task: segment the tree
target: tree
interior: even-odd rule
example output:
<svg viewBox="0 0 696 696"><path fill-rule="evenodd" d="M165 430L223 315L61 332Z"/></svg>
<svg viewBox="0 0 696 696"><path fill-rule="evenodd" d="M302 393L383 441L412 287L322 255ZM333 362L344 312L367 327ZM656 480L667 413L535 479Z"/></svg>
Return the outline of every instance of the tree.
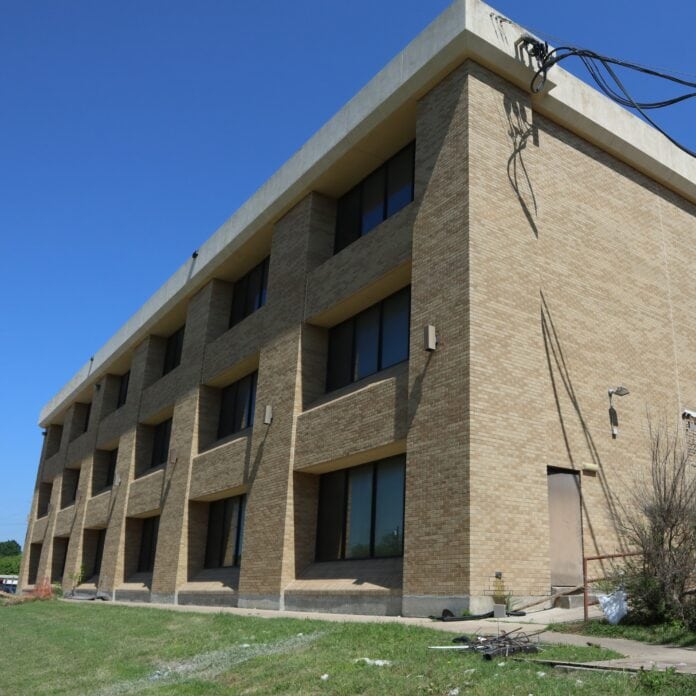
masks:
<svg viewBox="0 0 696 696"><path fill-rule="evenodd" d="M14 540L8 540L0 542L0 557L15 556L21 554L21 548L19 544Z"/></svg>
<svg viewBox="0 0 696 696"><path fill-rule="evenodd" d="M16 555L12 556L4 556L0 557L0 575L18 575L19 573L21 562L21 555Z"/></svg>
<svg viewBox="0 0 696 696"><path fill-rule="evenodd" d="M629 545L641 552L641 556L629 559L626 565L625 584L631 607L631 620L643 623L658 623L676 619L696 631L696 597L693 586L696 563L696 467L692 464L686 444L664 426L655 427L649 424L651 462L649 476L635 482L628 504L621 509L620 527Z"/></svg>

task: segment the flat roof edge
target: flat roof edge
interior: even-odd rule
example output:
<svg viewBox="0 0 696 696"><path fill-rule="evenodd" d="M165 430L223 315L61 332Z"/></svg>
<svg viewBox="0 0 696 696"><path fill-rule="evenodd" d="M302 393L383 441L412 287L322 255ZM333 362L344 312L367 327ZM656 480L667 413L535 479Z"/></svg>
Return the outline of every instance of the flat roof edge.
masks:
<svg viewBox="0 0 696 696"><path fill-rule="evenodd" d="M468 58L480 63L528 91L533 71L519 54L519 39L529 32L479 0L456 0L394 58L244 203L198 250L198 257L183 264L41 410L38 425L45 427L91 382L104 375L110 364L145 338L152 326L185 296L212 278L216 268L257 231L274 222L282 211L295 204L311 187L314 180L334 163L383 119L412 97L447 67ZM577 78L556 66L553 70L546 91L533 97L534 108L543 114L671 189L691 202L696 202L696 161L673 145L657 131Z"/></svg>

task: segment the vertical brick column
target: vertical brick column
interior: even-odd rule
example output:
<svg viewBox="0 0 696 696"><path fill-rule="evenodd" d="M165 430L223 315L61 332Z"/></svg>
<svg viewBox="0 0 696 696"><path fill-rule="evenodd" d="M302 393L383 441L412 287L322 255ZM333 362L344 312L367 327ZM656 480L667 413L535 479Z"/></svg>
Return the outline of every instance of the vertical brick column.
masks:
<svg viewBox="0 0 696 696"><path fill-rule="evenodd" d="M282 606L282 590L296 575L295 540L295 497L293 472L296 419L302 409L302 381L301 376L305 282L306 274L332 254L326 227L330 224L330 202L316 194L310 194L284 217L274 228L269 276L267 320L274 328L273 339L261 349L259 365L255 421L252 443L250 485L239 593L239 606L278 608ZM262 421L266 404L273 408L273 423L265 426Z"/></svg>
<svg viewBox="0 0 696 696"><path fill-rule="evenodd" d="M54 455L42 462L35 492L30 522L29 537L32 543L42 543L41 555L38 567L37 582L50 578L53 560L53 539L57 516L60 511L60 507L62 488L62 473L65 468L68 451L72 439L79 430L79 426L83 421L83 404L75 403L70 407L65 415L59 449ZM52 486L48 515L40 520L36 520L39 485L51 482ZM25 583L29 558L23 564L21 581ZM44 530L37 538L36 530L39 526ZM54 434L49 432L49 437Z"/></svg>
<svg viewBox="0 0 696 696"><path fill-rule="evenodd" d="M45 462L51 456L60 448L60 441L56 446L55 439L56 435L60 439L60 432L57 426L49 426L44 437L38 470L36 478L34 492L29 512L28 525L23 548L23 553L19 576L18 592L21 592L24 587L29 584L30 547L33 539L34 529L37 519L37 512L40 486L42 482Z"/></svg>
<svg viewBox="0 0 696 696"><path fill-rule="evenodd" d="M417 115L415 203L419 206L413 230L412 272L411 345L409 367L409 429L407 443L403 614L421 615L466 607L469 587L469 400L469 323L468 118L467 67L461 66L441 82L420 102ZM440 343L436 351L428 354L423 348L423 327L429 323L435 326Z"/></svg>
<svg viewBox="0 0 696 696"><path fill-rule="evenodd" d="M158 539L151 596L153 602L174 603L177 587L187 580L188 548L189 491L192 457L198 450L198 414L200 387L200 376L208 337L216 332L220 316L218 309L220 301L219 284L211 281L191 299L188 307L181 366L177 369L183 371L179 382L189 386L176 401L173 417L169 460L164 473L165 479L162 494Z"/></svg>
<svg viewBox="0 0 696 696"><path fill-rule="evenodd" d="M73 513L73 518L66 556L64 573L62 580L63 590L70 590L81 577L83 552L84 524L88 501L91 496L94 455L99 424L106 408L109 408L110 394L105 387L106 380L102 378L99 388L94 388L89 425L87 433L90 455L81 462L78 488Z"/></svg>
<svg viewBox="0 0 696 696"><path fill-rule="evenodd" d="M549 593L549 527L547 507L547 466L550 437L547 430L546 407L551 406L547 364L540 321L541 253L547 236L540 211L545 207L546 189L541 173L546 168L540 158L539 138L529 95L474 65L469 77L470 111L470 284L472 295L470 324L471 472L471 593L481 609L489 609L495 586L495 572L502 572L503 592L518 597L535 597ZM486 511L496 511L494 520Z"/></svg>
<svg viewBox="0 0 696 696"><path fill-rule="evenodd" d="M118 443L118 454L114 482L109 493L107 524L98 588L99 591L110 593L124 581L124 558L125 526L129 485L133 478L136 441L137 417L150 351L150 338L140 343L134 351L131 366L127 402L122 408L127 410L128 420L133 426L122 434Z"/></svg>

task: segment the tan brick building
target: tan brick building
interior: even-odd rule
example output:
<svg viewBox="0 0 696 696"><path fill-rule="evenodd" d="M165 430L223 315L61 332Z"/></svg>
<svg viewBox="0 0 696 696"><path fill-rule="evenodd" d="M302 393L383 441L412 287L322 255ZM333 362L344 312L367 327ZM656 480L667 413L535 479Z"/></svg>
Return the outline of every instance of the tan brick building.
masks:
<svg viewBox="0 0 696 696"><path fill-rule="evenodd" d="M617 549L612 506L647 465L646 411L676 424L682 411L696 405L696 309L686 294L696 276L696 165L656 132L556 66L544 94L530 95L531 69L517 54L522 29L477 0L459 0L411 43L289 161L168 282L41 412L45 434L20 581L25 589L44 578L122 599L421 615L452 608L487 609L501 573L504 591L516 597L546 596L554 585L574 585L582 557ZM608 388L628 386L629 396L612 398L619 433L612 435ZM438 343L426 351L425 327L433 327Z"/></svg>

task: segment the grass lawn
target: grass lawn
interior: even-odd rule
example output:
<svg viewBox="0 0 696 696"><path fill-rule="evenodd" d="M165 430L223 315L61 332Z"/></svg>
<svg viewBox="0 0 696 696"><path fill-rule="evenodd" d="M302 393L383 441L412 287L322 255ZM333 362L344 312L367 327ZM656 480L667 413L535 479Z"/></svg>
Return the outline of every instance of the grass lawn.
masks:
<svg viewBox="0 0 696 696"><path fill-rule="evenodd" d="M524 660L500 659L487 662L477 655L427 649L428 645L451 643L452 634L394 624L349 624L293 619L265 619L219 614L200 614L89 603L47 601L0 608L3 648L0 652L0 695L97 694L105 696L127 694L467 694L612 694L655 693L653 682L658 677L659 693L694 694L694 681L680 675L647 675L650 679L620 674L564 673ZM538 656L545 659L574 660L608 659L617 655L596 648L550 647ZM366 663L359 658L387 660L391 663L380 667Z"/></svg>
<svg viewBox="0 0 696 696"><path fill-rule="evenodd" d="M642 626L626 624L611 625L604 619L597 619L583 622L549 625L549 630L564 633L572 633L590 636L624 638L654 644L668 644L683 647L696 647L696 633L687 630L679 624L662 624L651 626Z"/></svg>

